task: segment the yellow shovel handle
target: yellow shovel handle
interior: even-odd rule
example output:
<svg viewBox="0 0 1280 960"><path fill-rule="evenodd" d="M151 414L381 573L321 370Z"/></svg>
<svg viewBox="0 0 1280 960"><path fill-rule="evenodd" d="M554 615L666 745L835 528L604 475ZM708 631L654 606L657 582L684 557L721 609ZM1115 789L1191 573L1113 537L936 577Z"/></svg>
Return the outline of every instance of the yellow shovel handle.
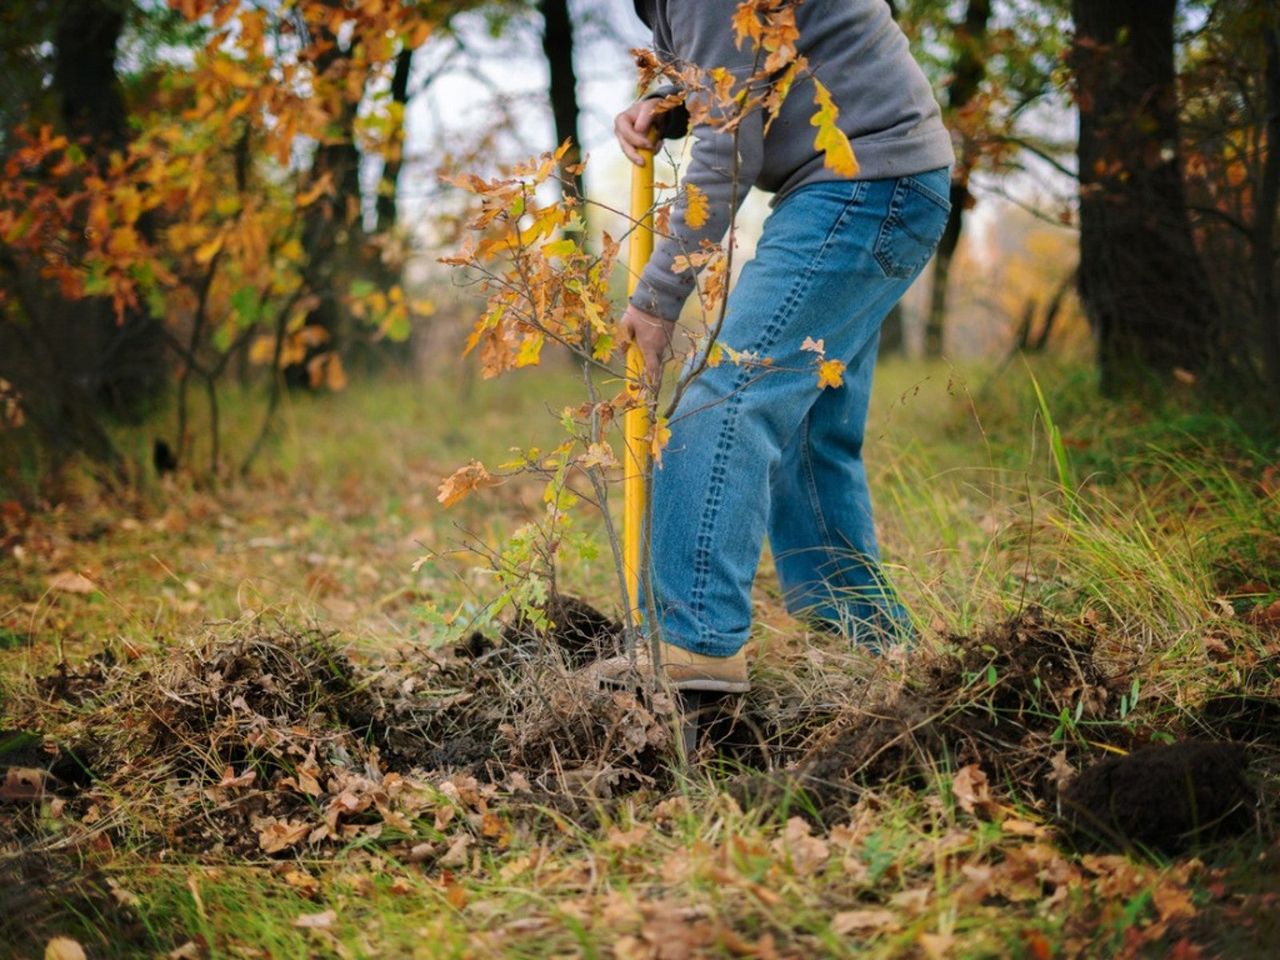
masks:
<svg viewBox="0 0 1280 960"><path fill-rule="evenodd" d="M633 614L638 616L642 607L640 591L641 548L645 502L644 474L648 461L648 440L650 426L647 408L642 404L627 411L624 417L624 503L623 552L625 579ZM634 225L629 242L628 271L628 295L634 293L641 274L651 255L654 241L652 212L654 192L653 153L643 150L644 166L632 166L630 215ZM643 361L638 349L632 346L627 353L627 374L629 389L639 392L643 371Z"/></svg>

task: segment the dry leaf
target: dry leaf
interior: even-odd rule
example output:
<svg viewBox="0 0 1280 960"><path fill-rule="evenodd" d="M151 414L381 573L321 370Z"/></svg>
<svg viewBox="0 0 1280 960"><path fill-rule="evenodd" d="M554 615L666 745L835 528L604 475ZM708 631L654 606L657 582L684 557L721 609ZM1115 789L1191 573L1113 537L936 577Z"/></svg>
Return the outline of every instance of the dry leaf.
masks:
<svg viewBox="0 0 1280 960"><path fill-rule="evenodd" d="M950 953L954 945L954 937L949 934L922 932L919 937L919 944L925 955L932 960L944 960Z"/></svg>
<svg viewBox="0 0 1280 960"><path fill-rule="evenodd" d="M250 769L237 776L232 766L229 765L225 768L223 776L217 787L222 788L243 787L252 784L256 778L256 771Z"/></svg>
<svg viewBox="0 0 1280 960"><path fill-rule="evenodd" d="M325 930L330 928L337 920L336 910L330 909L319 913L298 915L294 920L292 924L295 928Z"/></svg>
<svg viewBox="0 0 1280 960"><path fill-rule="evenodd" d="M608 846L616 850L627 850L638 845L646 838L650 831L650 827L646 824L641 823L624 832L617 827L613 827L609 830L606 840Z"/></svg>
<svg viewBox="0 0 1280 960"><path fill-rule="evenodd" d="M799 875L807 875L816 872L826 861L829 855L829 846L823 839L812 836L810 824L801 817L793 817L788 820L782 836L773 841L771 848L780 859L789 860L794 871Z"/></svg>
<svg viewBox="0 0 1280 960"><path fill-rule="evenodd" d="M959 769L952 782L952 792L961 809L972 814L988 814L993 806L987 776L977 764L971 764Z"/></svg>
<svg viewBox="0 0 1280 960"><path fill-rule="evenodd" d="M44 954L45 960L86 960L86 953L78 942L68 937L60 936L51 939L46 946Z"/></svg>
<svg viewBox="0 0 1280 960"><path fill-rule="evenodd" d="M270 854L279 852L289 848L302 841L312 829L305 821L279 820L274 817L265 817L257 820L254 825L259 835L259 842L263 852Z"/></svg>
<svg viewBox="0 0 1280 960"><path fill-rule="evenodd" d="M477 459L459 469L441 482L438 489L437 500L446 507L452 506L474 490L494 485L498 482Z"/></svg>
<svg viewBox="0 0 1280 960"><path fill-rule="evenodd" d="M283 876L284 882L308 897L314 897L320 890L320 881L308 872L297 869L289 869Z"/></svg>
<svg viewBox="0 0 1280 960"><path fill-rule="evenodd" d="M467 851L473 840L469 834L461 833L457 835L446 852L439 860L440 866L451 867L458 867L465 866L467 862Z"/></svg>
<svg viewBox="0 0 1280 960"><path fill-rule="evenodd" d="M90 594L95 592L98 588L91 580L79 573L72 571L64 571L48 577L47 582L49 589L53 591L76 594Z"/></svg>
<svg viewBox="0 0 1280 960"><path fill-rule="evenodd" d="M857 932L876 931L892 932L901 929L893 912L883 909L863 909L837 912L831 919L831 928L834 933L842 936Z"/></svg>

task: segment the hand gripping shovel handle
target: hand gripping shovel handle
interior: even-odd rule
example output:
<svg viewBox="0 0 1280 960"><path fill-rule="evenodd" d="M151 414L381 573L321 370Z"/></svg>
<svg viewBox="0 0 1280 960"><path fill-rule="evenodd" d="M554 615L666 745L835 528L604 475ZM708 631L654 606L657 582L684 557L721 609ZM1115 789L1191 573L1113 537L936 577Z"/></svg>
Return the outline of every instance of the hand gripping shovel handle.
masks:
<svg viewBox="0 0 1280 960"><path fill-rule="evenodd" d="M647 406L640 404L625 412L624 421L624 500L623 555L626 584L633 617L637 622L642 608L640 578L646 490L644 478L648 461L650 425ZM653 249L653 209L654 187L653 153L650 149L641 153L645 161L644 166L632 166L630 214L633 225L629 243L628 268L628 295L634 293ZM633 344L627 353L627 377L630 390L639 392L643 374L643 360L639 351Z"/></svg>

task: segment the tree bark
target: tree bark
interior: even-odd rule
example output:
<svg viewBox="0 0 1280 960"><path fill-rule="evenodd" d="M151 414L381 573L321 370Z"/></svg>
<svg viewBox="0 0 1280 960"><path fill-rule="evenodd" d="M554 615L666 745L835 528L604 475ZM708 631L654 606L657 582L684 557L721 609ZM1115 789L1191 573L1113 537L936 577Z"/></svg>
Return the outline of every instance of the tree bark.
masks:
<svg viewBox="0 0 1280 960"><path fill-rule="evenodd" d="M1078 290L1097 337L1102 390L1109 396L1129 392L1152 380L1164 380L1176 367L1199 376L1209 372L1219 357L1221 322L1191 233L1182 176L1173 35L1176 0L1072 0L1077 37L1072 51L1079 114L1078 167L1080 174L1081 257Z"/></svg>
<svg viewBox="0 0 1280 960"><path fill-rule="evenodd" d="M385 160L375 205L376 213L375 233L381 233L394 228L398 220L397 195L399 177L403 167L404 110L409 100L408 90L414 50L406 46L397 54L390 90L392 102L400 108L400 123L394 134L394 141Z"/></svg>
<svg viewBox="0 0 1280 960"><path fill-rule="evenodd" d="M925 356L938 357L942 355L947 307L950 270L961 236L965 211L973 202L968 186L970 175L977 159L975 145L967 139L962 148L950 189L951 211L935 257L925 329ZM953 69L953 78L948 88L948 109L953 116L973 100L986 74L985 42L991 11L991 0L969 0L963 23L957 26L955 36L957 51Z"/></svg>
<svg viewBox="0 0 1280 960"><path fill-rule="evenodd" d="M549 70L549 96L554 122L557 145L569 140L572 144L562 160L563 191L568 195L571 183L574 196L583 197L582 173L563 173L563 168L580 162L579 118L580 114L574 58L574 34L567 0L539 0L538 8L544 19L542 46Z"/></svg>
<svg viewBox="0 0 1280 960"><path fill-rule="evenodd" d="M1271 389L1271 404L1273 411L1280 412L1280 281L1277 277L1276 225L1280 199L1280 28L1270 28L1266 37L1266 151L1252 246L1259 331L1262 345L1265 377Z"/></svg>

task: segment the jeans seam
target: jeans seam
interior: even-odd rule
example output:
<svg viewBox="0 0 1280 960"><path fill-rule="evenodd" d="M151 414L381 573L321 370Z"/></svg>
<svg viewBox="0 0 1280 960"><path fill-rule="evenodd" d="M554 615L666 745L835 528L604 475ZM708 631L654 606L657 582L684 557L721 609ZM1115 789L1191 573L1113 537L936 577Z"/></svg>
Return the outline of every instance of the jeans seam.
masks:
<svg viewBox="0 0 1280 960"><path fill-rule="evenodd" d="M709 639L705 628L704 597L710 574L712 536L719 509L719 498L725 483L727 451L736 434L738 414L749 369L744 367L734 379L734 388L728 400L729 410L716 443L716 454L713 460L707 498L707 508L695 534L693 563L694 577L690 592L690 610L698 623L698 641L705 642ZM803 292L811 282L848 217L850 211L862 198L865 189L859 188L846 199L822 243L804 272L798 276L787 297L764 328L754 349L759 352L771 348L780 334L784 320L794 309Z"/></svg>

